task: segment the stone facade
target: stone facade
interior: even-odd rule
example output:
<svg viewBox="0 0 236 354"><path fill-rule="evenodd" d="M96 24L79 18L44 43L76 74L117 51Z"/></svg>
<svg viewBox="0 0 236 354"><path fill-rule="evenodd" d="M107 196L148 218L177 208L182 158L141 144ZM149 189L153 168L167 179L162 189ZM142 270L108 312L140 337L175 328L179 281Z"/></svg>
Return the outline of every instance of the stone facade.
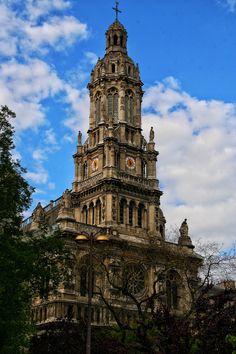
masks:
<svg viewBox="0 0 236 354"><path fill-rule="evenodd" d="M39 299L35 302L33 312L34 319L39 323L61 319L67 316L68 312L72 313L75 321L86 316L89 245L85 244L76 244L75 237L79 234L96 235L102 227L110 239L106 244L93 243L92 250L94 258L94 274L93 281L94 295L92 301L93 311L92 320L95 325L111 324L114 320L98 293L97 288L109 302L121 309L127 310L123 314L128 320L135 315L135 307L125 299L107 279L105 273L101 271L98 263L102 260L112 277L121 283L124 279L124 275L131 274L129 286L135 296L141 298L151 294L158 274L162 276L156 286L157 292L166 289L166 303L176 311L184 311L188 306L189 295L187 287L186 270L188 266L192 278L196 279L200 259L194 252L186 220L181 224L179 244L167 242L165 238L165 218L160 207L160 198L162 194L156 174L156 167L158 152L155 148L154 130L151 126L148 140L142 135L141 116L141 107L143 92L140 77L139 68L127 54L127 31L117 19L106 31L106 50L104 58L98 60L91 74L91 79L88 85L90 96L90 111L88 137L84 140L80 131L78 135L77 149L74 158L75 173L71 191L66 190L56 202L52 202L44 209L39 204L25 227L32 230L37 229L38 215L44 212L49 224L58 224L71 251L71 267L68 271L70 279L58 289L57 295L51 296L46 302Z"/></svg>

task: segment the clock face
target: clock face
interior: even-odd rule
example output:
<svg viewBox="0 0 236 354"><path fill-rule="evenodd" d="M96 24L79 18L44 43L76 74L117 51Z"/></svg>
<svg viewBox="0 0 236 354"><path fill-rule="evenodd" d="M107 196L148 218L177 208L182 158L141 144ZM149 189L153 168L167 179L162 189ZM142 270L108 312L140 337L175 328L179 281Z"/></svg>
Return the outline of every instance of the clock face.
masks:
<svg viewBox="0 0 236 354"><path fill-rule="evenodd" d="M92 166L91 164L92 170L94 172L98 170L98 158L96 158L92 160Z"/></svg>
<svg viewBox="0 0 236 354"><path fill-rule="evenodd" d="M127 157L126 160L126 165L130 170L131 168L131 170L135 168L135 159L131 157Z"/></svg>

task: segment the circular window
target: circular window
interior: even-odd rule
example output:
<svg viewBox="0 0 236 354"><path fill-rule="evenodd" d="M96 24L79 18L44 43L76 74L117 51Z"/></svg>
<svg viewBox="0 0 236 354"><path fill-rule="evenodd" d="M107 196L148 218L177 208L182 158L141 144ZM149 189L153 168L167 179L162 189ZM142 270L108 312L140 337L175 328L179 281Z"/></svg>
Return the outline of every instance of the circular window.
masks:
<svg viewBox="0 0 236 354"><path fill-rule="evenodd" d="M143 266L138 264L128 264L124 269L124 278L123 276L124 283L124 287L127 287L128 290L131 294L136 295L140 293L144 290L145 286L145 277L146 273Z"/></svg>

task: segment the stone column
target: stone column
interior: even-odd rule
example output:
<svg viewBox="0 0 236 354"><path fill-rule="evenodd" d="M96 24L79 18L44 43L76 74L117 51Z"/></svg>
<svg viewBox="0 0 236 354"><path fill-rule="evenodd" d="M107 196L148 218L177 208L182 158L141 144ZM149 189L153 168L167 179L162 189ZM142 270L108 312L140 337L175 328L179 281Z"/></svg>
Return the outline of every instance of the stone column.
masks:
<svg viewBox="0 0 236 354"><path fill-rule="evenodd" d="M118 115L120 123L121 122L125 122L125 91L123 87L122 87L119 93L120 102L119 106L119 110Z"/></svg>
<svg viewBox="0 0 236 354"><path fill-rule="evenodd" d="M115 165L115 157L114 146L111 146L110 149L110 166L114 167Z"/></svg>
<svg viewBox="0 0 236 354"><path fill-rule="evenodd" d="M156 232L155 215L155 206L156 205L153 204L149 205L149 211L148 215L149 223L148 221L149 227L149 231L150 231L154 233Z"/></svg>
<svg viewBox="0 0 236 354"><path fill-rule="evenodd" d="M112 194L108 194L106 197L106 224L108 225L112 224L113 219L112 216Z"/></svg>
<svg viewBox="0 0 236 354"><path fill-rule="evenodd" d="M126 225L129 225L129 202L127 202L126 215Z"/></svg>
<svg viewBox="0 0 236 354"><path fill-rule="evenodd" d="M95 125L95 120L94 122L95 114L94 99L94 98L91 92L90 93L90 108L89 123L89 129L93 129Z"/></svg>
<svg viewBox="0 0 236 354"><path fill-rule="evenodd" d="M133 210L133 225L134 227L138 226L138 208L136 204L135 203Z"/></svg>
<svg viewBox="0 0 236 354"><path fill-rule="evenodd" d="M137 176L141 176L141 158L140 154L138 154L136 160L136 174Z"/></svg>

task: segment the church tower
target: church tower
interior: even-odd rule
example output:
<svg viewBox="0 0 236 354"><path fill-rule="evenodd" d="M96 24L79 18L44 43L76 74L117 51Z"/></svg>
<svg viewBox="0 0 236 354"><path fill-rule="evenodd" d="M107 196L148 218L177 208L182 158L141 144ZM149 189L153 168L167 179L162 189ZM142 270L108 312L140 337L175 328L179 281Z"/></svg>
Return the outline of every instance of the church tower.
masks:
<svg viewBox="0 0 236 354"><path fill-rule="evenodd" d="M91 78L88 87L90 95L90 111L88 137L83 145L81 133L79 131L77 151L74 155L75 175L72 192L72 196L76 220L88 224L111 227L122 235L128 232L131 239L149 239L164 240L165 220L159 206L162 193L159 189L159 183L156 177L156 166L158 153L155 148L153 127L151 129L148 143L142 134L141 115L141 108L143 92L142 88L143 84L140 78L139 68L127 54L127 33L123 25L116 19L106 31L106 49L104 57L98 60L91 74Z"/></svg>
<svg viewBox="0 0 236 354"><path fill-rule="evenodd" d="M42 326L46 323L68 318L68 313L73 314L73 320L78 321L87 317L87 309L92 307L92 323L98 325L114 324L114 319L104 301L105 298L112 306L123 311L122 315L127 322L136 318L137 310L133 303L124 296L127 292L119 292L123 285L138 299L148 298L154 292L166 295L161 299L174 311L184 311L189 307L190 295L186 278L186 267L191 274L192 280L196 281L199 257L194 253L186 218L180 228L179 244L165 241L165 219L160 208L160 198L162 194L156 174L158 152L155 147L153 126L151 127L148 142L142 134L141 109L143 93L138 65L127 55L127 32L117 17L106 32L106 48L104 57L98 60L92 72L88 88L90 96L90 110L88 136L84 140L80 131L78 135L77 150L73 156L75 169L74 179L71 192L67 188L62 196L45 207L38 205L29 219L24 223L24 230L37 231L42 214L51 226L58 225L62 235L71 252L71 266L68 272L68 278L60 287L56 295L52 295L47 301L38 298L33 307L33 319ZM97 242L95 237L102 229L109 240L106 244ZM88 243L79 243L79 236L90 235ZM97 293L90 297L92 287L102 292L102 296ZM107 270L101 269L101 261ZM112 276L113 282L107 280Z"/></svg>

